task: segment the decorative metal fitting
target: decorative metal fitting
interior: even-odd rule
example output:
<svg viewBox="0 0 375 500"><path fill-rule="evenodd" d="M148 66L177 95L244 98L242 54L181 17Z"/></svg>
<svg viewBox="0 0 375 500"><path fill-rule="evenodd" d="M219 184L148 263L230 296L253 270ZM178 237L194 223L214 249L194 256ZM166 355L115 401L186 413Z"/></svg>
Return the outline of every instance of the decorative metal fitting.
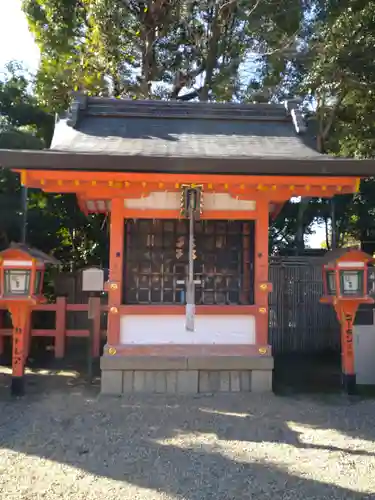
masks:
<svg viewBox="0 0 375 500"><path fill-rule="evenodd" d="M116 355L117 351L116 348L112 347L109 347L108 352L108 354L112 356L115 355Z"/></svg>
<svg viewBox="0 0 375 500"><path fill-rule="evenodd" d="M113 314L117 314L118 312L118 308L113 306L113 307L110 308L110 312Z"/></svg>
<svg viewBox="0 0 375 500"><path fill-rule="evenodd" d="M267 352L267 348L263 347L259 348L258 352L262 355L266 354Z"/></svg>
<svg viewBox="0 0 375 500"><path fill-rule="evenodd" d="M110 285L110 289L115 290L117 290L118 289L118 285L115 283L111 283Z"/></svg>
<svg viewBox="0 0 375 500"><path fill-rule="evenodd" d="M265 307L261 307L260 309L259 307L259 313L264 314L268 313L267 312L267 309Z"/></svg>
<svg viewBox="0 0 375 500"><path fill-rule="evenodd" d="M264 283L260 285L260 289L263 291L266 291L268 289L268 285Z"/></svg>

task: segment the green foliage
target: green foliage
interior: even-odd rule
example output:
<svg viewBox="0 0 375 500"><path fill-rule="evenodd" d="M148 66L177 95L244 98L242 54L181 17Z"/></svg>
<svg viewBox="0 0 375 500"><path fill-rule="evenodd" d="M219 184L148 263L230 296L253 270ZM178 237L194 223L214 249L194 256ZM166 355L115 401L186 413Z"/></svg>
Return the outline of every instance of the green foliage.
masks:
<svg viewBox="0 0 375 500"><path fill-rule="evenodd" d="M327 3L325 10L318 11L313 23L313 29L307 49L303 55L303 67L298 91L317 107L315 113L317 144L321 150L338 156L362 158L375 158L375 126L373 118L375 83L375 69L373 64L375 40L375 1L347 0L338 2L333 0ZM335 205L337 241L342 246L348 239L361 241L363 248L372 253L375 249L375 242L366 242L366 231L368 227L374 227L375 203L375 183L373 179L363 180L359 193L354 196L335 196ZM316 217L321 221L327 221L331 216L329 205L321 200L316 200L310 208L309 215L311 222Z"/></svg>
<svg viewBox="0 0 375 500"><path fill-rule="evenodd" d="M46 194L39 190L33 190L30 195L28 214L28 243L46 252L51 253L62 262L63 266L68 269L78 269L87 265L108 265L108 239L106 219L101 216L94 215L87 217L81 212L77 204L75 195Z"/></svg>
<svg viewBox="0 0 375 500"><path fill-rule="evenodd" d="M250 82L254 75L245 75L253 60L266 76L277 86L281 73L287 66L287 53L295 45L296 35L303 27L304 11L312 2L295 0L269 0L265 2L257 0L157 0L138 1L132 0L24 0L23 5L30 27L41 50L42 61L37 77L36 92L43 104L55 110L66 108L71 89L83 89L92 94L151 98L213 99L221 101L248 98L252 93Z"/></svg>
<svg viewBox="0 0 375 500"><path fill-rule="evenodd" d="M39 149L50 145L53 133L54 118L39 106L36 99L30 91L30 80L20 65L13 62L8 64L5 73L0 81L0 135L1 147L8 147L12 149ZM10 145L6 146L8 140Z"/></svg>
<svg viewBox="0 0 375 500"><path fill-rule="evenodd" d="M261 101L277 101L287 97L302 97L308 111L309 123L315 131L317 147L322 151L341 156L373 158L375 153L375 134L373 117L375 84L374 48L375 44L375 1L353 0L199 0L22 0L30 27L41 50L41 64L35 80L35 98L28 93L28 81L21 75L8 79L5 95L0 85L1 143L11 147L39 147L38 139L48 146L50 125L45 122L45 111L61 111L68 107L71 90L85 90L88 94L135 98ZM42 213L50 222L49 246L61 252L66 263L74 258L81 262L100 257L97 253L101 220L82 218L73 201L61 196L52 197L39 194L30 207L30 218ZM302 236L310 233L314 222L328 223L331 216L331 203L320 199L305 199L301 204L289 203L272 226L270 233L273 248L303 246ZM360 193L355 196L336 196L334 201L337 226L337 241L342 244L350 238L365 241L366 228L374 226L375 182L371 179L362 182ZM30 223L30 234L36 241L43 236Z"/></svg>
<svg viewBox="0 0 375 500"><path fill-rule="evenodd" d="M106 225L100 216L85 217L79 209L74 195L48 194L36 189L29 189L27 236L28 243L47 252L53 253L66 266L78 266L97 263L107 264L107 242ZM54 118L39 106L34 95L30 93L30 80L17 64L10 64L0 84L0 149L41 149L49 145L53 132ZM0 241L0 248L5 248L9 243L20 239L22 219L21 192L18 176L11 171L2 169L0 173Z"/></svg>
<svg viewBox="0 0 375 500"><path fill-rule="evenodd" d="M53 119L36 105L35 99L29 92L29 83L27 77L19 65L11 63L0 81L0 149L42 149L52 137ZM13 240L19 240L21 221L21 197L18 176L10 171L0 169L0 215L0 248L4 248Z"/></svg>

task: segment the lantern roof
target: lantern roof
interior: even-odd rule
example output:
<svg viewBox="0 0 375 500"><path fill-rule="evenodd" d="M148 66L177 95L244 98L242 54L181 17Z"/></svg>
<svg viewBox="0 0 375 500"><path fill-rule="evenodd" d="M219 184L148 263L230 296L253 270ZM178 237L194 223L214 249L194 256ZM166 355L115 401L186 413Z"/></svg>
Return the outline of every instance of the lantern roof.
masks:
<svg viewBox="0 0 375 500"><path fill-rule="evenodd" d="M328 265L334 265L338 262L346 261L361 262L368 262L374 259L372 256L355 247L348 248L341 248L329 251L322 258L323 264Z"/></svg>
<svg viewBox="0 0 375 500"><path fill-rule="evenodd" d="M60 263L57 259L37 249L30 247L25 244L12 242L8 248L0 252L0 255L2 258L23 259L27 258L32 259L36 259L41 263L48 265L59 265Z"/></svg>

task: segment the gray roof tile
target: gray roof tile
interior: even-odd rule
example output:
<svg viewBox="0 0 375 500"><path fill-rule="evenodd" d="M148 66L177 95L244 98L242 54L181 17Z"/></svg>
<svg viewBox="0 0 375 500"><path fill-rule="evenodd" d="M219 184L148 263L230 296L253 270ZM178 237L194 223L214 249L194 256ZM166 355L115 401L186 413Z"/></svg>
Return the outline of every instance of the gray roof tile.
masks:
<svg viewBox="0 0 375 500"><path fill-rule="evenodd" d="M290 112L282 105L260 104L248 104L186 103L159 101L138 101L80 97L72 107L71 116L57 122L51 149L57 151L101 153L106 154L119 154L127 156L153 156L183 158L263 158L267 157L271 159L284 158L318 159L322 156L308 143L308 138L303 134L297 134Z"/></svg>

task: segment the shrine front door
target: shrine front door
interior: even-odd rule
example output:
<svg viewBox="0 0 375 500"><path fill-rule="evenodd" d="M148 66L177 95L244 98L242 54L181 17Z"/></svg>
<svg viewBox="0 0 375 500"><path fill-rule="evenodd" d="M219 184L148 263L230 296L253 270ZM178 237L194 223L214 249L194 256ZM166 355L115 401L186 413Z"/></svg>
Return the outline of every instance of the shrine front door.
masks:
<svg viewBox="0 0 375 500"><path fill-rule="evenodd" d="M163 220L139 219L126 221L124 281L123 302L127 304L159 304L180 305L186 303L186 288L189 272L189 220ZM252 221L213 220L194 221L193 270L195 286L195 305L248 305L253 303L254 237L254 226Z"/></svg>

